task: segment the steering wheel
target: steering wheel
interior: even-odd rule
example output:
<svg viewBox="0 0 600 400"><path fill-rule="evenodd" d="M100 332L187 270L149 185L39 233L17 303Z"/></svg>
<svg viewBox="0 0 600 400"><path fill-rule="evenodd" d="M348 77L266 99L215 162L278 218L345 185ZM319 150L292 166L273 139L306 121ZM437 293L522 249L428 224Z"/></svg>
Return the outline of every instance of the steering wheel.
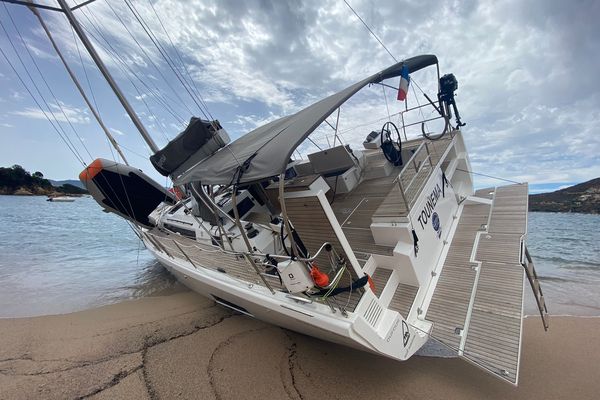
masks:
<svg viewBox="0 0 600 400"><path fill-rule="evenodd" d="M402 148L401 141L401 137L398 128L393 122L389 121L384 123L382 127L380 136L381 140L381 148L383 152L385 157L388 161L396 166L402 165L402 161L401 152ZM393 135L393 131L395 131L396 140L394 141L392 137ZM392 132L391 127L393 130Z"/></svg>

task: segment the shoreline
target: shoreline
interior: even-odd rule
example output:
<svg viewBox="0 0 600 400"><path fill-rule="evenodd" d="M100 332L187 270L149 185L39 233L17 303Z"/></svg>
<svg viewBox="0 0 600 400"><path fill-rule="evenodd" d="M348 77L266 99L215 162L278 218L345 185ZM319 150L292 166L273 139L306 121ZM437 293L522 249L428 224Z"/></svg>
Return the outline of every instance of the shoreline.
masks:
<svg viewBox="0 0 600 400"><path fill-rule="evenodd" d="M587 399L596 398L600 385L597 370L597 356L600 352L600 319L596 317L552 317L549 333L544 333L539 317L529 316L524 320L522 357L519 388L502 382L460 359L416 356L403 363L299 334L233 313L190 291L162 296L144 297L73 313L48 316L0 319L0 398L121 398L136 399L173 398L278 398L307 399L371 397L376 398L502 399L506 398Z"/></svg>

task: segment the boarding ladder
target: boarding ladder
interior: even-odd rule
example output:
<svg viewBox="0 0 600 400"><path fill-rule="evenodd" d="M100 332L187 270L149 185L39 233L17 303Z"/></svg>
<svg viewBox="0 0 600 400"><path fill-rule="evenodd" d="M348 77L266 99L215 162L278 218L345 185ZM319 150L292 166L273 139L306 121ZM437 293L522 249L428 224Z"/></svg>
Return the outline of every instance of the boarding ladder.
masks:
<svg viewBox="0 0 600 400"><path fill-rule="evenodd" d="M543 293L535 268L534 264L528 250L525 245L524 250L525 257L522 263L525 270L525 273L530 284L535 298L542 321L545 331L547 331L549 327L549 316Z"/></svg>

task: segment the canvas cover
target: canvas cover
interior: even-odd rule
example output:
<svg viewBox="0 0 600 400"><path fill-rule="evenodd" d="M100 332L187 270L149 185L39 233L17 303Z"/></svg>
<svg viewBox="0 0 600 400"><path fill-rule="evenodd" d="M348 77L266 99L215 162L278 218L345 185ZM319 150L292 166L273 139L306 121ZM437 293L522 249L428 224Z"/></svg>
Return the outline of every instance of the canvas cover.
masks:
<svg viewBox="0 0 600 400"><path fill-rule="evenodd" d="M215 133L215 126L219 129L218 121L206 121L192 116L186 129L173 139L163 148L150 157L151 162L158 172L165 176L169 175L175 171L187 160L211 140Z"/></svg>
<svg viewBox="0 0 600 400"><path fill-rule="evenodd" d="M420 55L400 62L380 72L366 78L350 86L343 90L317 102L292 115L283 117L260 127L243 136L178 176L173 177L175 186L194 181L200 181L204 184L213 184L228 185L236 183L245 183L257 181L278 175L284 171L293 152L323 121L341 105L366 85L399 76L403 66L407 66L410 74L438 62L435 55Z"/></svg>

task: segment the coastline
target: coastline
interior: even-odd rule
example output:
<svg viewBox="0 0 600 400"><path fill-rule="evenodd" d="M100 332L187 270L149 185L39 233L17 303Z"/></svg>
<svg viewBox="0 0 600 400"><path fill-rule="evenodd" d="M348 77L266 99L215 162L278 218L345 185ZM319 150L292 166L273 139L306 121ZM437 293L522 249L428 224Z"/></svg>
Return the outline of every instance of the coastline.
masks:
<svg viewBox="0 0 600 400"><path fill-rule="evenodd" d="M187 291L159 297L147 297L69 314L0 320L0 399L33 398L114 398L143 399L166 398L275 398L310 399L367 397L371 398L490 399L519 399L534 398L557 399L594 399L600 389L597 368L597 356L600 352L600 318L553 317L549 333L544 332L538 317L530 316L524 320L523 345L519 387L514 387L491 376L462 360L455 358L414 357L403 363L315 339L235 314L192 292Z"/></svg>

